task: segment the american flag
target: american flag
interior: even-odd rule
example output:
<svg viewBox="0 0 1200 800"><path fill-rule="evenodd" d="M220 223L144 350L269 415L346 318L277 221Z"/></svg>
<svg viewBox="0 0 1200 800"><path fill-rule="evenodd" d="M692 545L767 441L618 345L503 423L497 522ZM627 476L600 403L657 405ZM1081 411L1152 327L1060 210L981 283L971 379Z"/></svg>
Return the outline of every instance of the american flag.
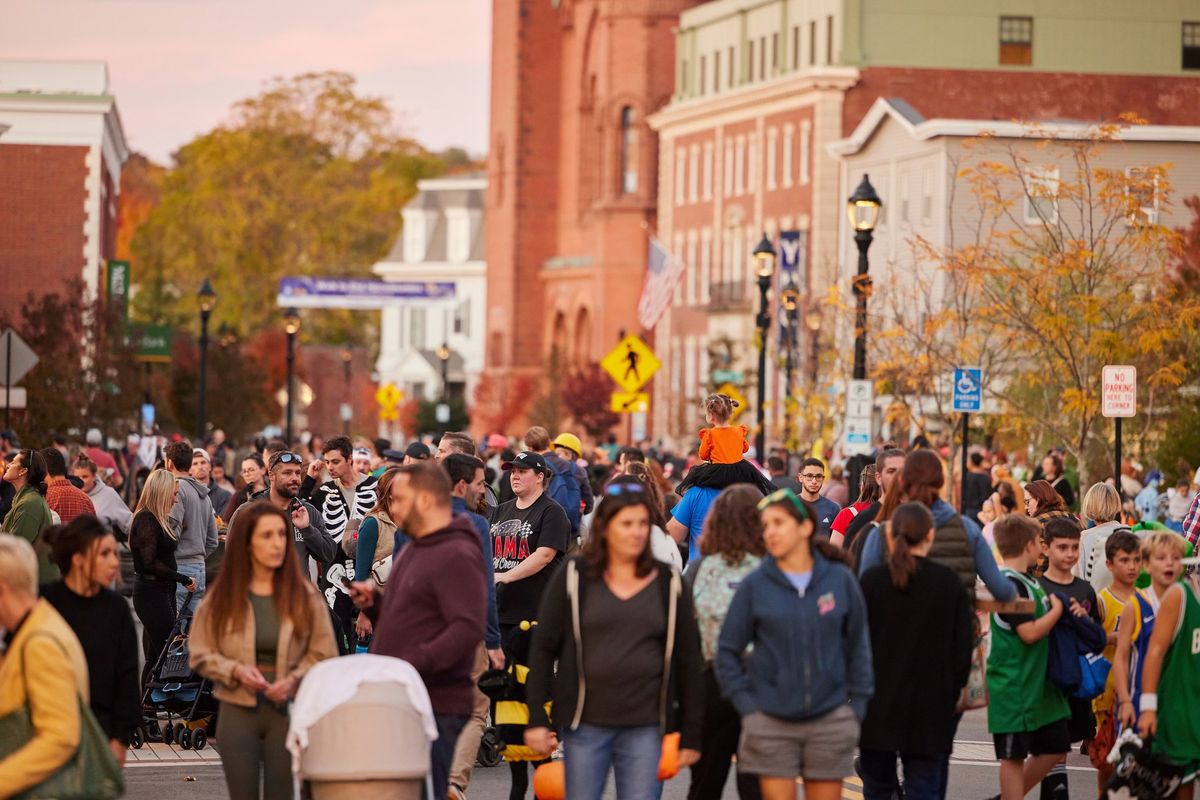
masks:
<svg viewBox="0 0 1200 800"><path fill-rule="evenodd" d="M652 330L668 306L675 288L684 271L684 264L670 253L654 235L650 235L646 278L638 307L639 322L644 330Z"/></svg>

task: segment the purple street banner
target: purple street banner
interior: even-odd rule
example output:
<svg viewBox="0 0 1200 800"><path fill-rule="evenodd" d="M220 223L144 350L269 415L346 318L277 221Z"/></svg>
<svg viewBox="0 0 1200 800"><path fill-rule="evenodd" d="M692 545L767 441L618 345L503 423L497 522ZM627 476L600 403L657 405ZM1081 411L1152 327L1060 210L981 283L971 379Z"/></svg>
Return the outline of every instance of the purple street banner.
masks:
<svg viewBox="0 0 1200 800"><path fill-rule="evenodd" d="M446 302L455 300L455 286L454 282L386 281L351 278L300 276L281 277L277 303L281 307L310 308L379 309L391 306L413 303Z"/></svg>

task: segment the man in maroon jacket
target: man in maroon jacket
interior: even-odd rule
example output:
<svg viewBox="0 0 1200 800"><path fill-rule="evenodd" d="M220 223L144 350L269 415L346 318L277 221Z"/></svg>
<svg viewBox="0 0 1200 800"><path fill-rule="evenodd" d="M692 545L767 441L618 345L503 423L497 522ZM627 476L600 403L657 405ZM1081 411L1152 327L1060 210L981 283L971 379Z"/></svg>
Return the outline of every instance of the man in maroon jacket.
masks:
<svg viewBox="0 0 1200 800"><path fill-rule="evenodd" d="M476 652L485 630L487 597L479 534L467 517L452 515L451 486L446 472L430 461L401 466L392 483L388 509L391 517L412 541L396 555L382 595L371 581L351 584L352 600L375 624L370 653L405 659L419 672L428 690L439 734L431 749L431 775L435 798L446 798L449 772L458 737L474 706L474 688L471 676Z"/></svg>

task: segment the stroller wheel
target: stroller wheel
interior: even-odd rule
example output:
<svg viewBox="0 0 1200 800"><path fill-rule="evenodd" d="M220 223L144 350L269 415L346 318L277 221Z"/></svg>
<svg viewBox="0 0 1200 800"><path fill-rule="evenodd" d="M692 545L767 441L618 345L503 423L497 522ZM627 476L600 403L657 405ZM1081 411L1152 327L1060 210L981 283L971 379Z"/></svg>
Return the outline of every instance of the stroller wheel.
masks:
<svg viewBox="0 0 1200 800"><path fill-rule="evenodd" d="M495 727L487 727L484 731L477 754L477 763L484 767L494 767L499 765L503 759L501 753L503 749L503 744Z"/></svg>
<svg viewBox="0 0 1200 800"><path fill-rule="evenodd" d="M177 740L181 748L185 750L191 749L192 743L192 730L185 728L177 736Z"/></svg>
<svg viewBox="0 0 1200 800"><path fill-rule="evenodd" d="M162 741L169 745L174 744L175 738L175 729L173 725L168 722L162 729Z"/></svg>
<svg viewBox="0 0 1200 800"><path fill-rule="evenodd" d="M207 735L204 729L200 728L193 731L192 738L192 745L193 749L199 751L205 748L207 741Z"/></svg>
<svg viewBox="0 0 1200 800"><path fill-rule="evenodd" d="M174 727L174 740L177 745L183 746L183 734L189 730L183 722L177 722Z"/></svg>
<svg viewBox="0 0 1200 800"><path fill-rule="evenodd" d="M139 726L132 731L130 738L130 747L133 749L142 749L144 742L142 728Z"/></svg>

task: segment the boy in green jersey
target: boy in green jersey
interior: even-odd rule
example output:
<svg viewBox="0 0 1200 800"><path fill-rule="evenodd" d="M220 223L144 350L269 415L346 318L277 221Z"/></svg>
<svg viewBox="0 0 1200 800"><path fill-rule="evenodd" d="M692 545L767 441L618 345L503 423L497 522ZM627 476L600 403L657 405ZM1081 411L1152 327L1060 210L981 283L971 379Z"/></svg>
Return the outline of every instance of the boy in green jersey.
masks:
<svg viewBox="0 0 1200 800"><path fill-rule="evenodd" d="M1039 584L1024 575L1041 556L1040 527L1032 518L1014 513L994 523L994 538L1003 562L1002 572L1015 584L1019 598L1033 599L1035 608L1033 614L993 614L991 620L992 644L987 666L988 708L988 728L994 737L995 751L1000 763L1001 800L1021 800L1071 748L1068 722L1070 711L1065 696L1046 678L1049 644L1046 637L1064 612L1062 602L1052 595L1048 598Z"/></svg>

